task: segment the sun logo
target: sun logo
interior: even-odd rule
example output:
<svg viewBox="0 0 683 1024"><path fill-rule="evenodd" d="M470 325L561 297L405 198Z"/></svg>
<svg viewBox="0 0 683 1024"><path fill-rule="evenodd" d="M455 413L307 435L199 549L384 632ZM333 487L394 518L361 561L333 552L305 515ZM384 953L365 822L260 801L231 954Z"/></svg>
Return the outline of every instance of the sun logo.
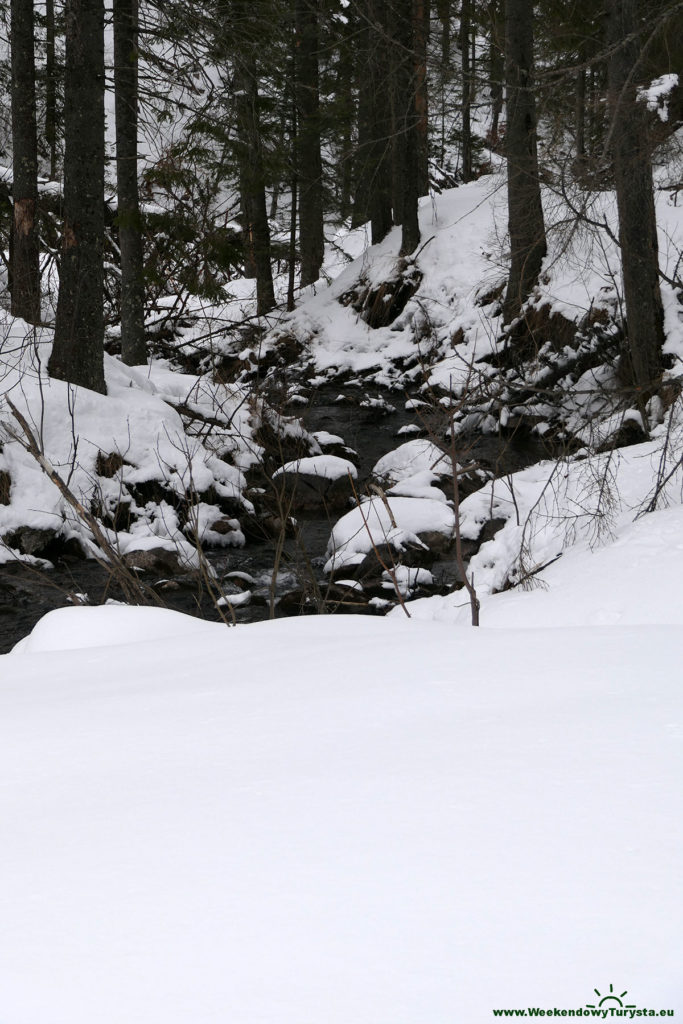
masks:
<svg viewBox="0 0 683 1024"><path fill-rule="evenodd" d="M614 986L610 984L609 989L609 993L603 996L598 989L593 989L600 1000L598 1004L586 1004L587 1008L600 1008L609 1003L622 1008L635 1008L635 1004L624 1004L622 1001L623 997L627 995L627 989L619 995L614 994Z"/></svg>

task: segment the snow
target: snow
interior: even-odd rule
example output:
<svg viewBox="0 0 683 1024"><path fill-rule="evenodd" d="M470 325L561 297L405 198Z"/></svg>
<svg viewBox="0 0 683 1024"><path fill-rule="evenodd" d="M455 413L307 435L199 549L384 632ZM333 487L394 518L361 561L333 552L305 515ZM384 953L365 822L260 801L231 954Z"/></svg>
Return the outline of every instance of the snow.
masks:
<svg viewBox="0 0 683 1024"><path fill-rule="evenodd" d="M42 618L27 637L14 646L13 654L35 654L47 652L78 650L164 641L170 636L194 638L211 631L214 625L167 609L150 607L137 608L119 605L115 606L104 605L95 607L80 607L75 617L71 608L57 609Z"/></svg>
<svg viewBox="0 0 683 1024"><path fill-rule="evenodd" d="M86 551L91 551L91 535L25 446L23 434L6 401L8 397L28 423L47 460L87 509L94 503L111 514L120 502L130 500L134 521L129 531L119 531L114 542L122 553L155 545L175 550L186 565L196 563L196 550L179 528L176 511L164 500L137 505L132 495L136 486L158 480L171 496L188 497L196 505L199 536L222 515L220 508L196 501L199 494L211 489L220 497L240 502L246 510L251 507L244 495L246 470L258 460L260 449L253 437L259 414L241 387L217 385L206 378L172 371L162 360L151 360L148 366L130 368L105 355L106 396L47 377L46 369L52 341L50 330L38 329L34 343L24 323L4 315L1 326L5 341L0 418L2 437L0 466L11 478L10 504L0 506L0 536L7 537L20 527L49 530L77 538ZM98 456L117 456L121 463L110 477L98 471ZM207 417L216 423L209 440L191 426ZM21 557L6 542L0 548L0 563ZM237 534L221 543L240 543ZM186 428L181 411L190 418Z"/></svg>
<svg viewBox="0 0 683 1024"><path fill-rule="evenodd" d="M373 476L379 479L394 484L407 479L418 473L426 471L436 471L434 475L441 474L453 475L449 455L431 441L426 439L414 439L401 445L378 460L373 469Z"/></svg>
<svg viewBox="0 0 683 1024"><path fill-rule="evenodd" d="M648 110L657 112L662 121L668 121L668 107L666 103L670 93L679 84L679 75L674 73L667 73L653 80L648 88L638 87L638 100L646 103Z"/></svg>
<svg viewBox="0 0 683 1024"><path fill-rule="evenodd" d="M373 548L388 544L399 553L408 545L425 546L420 539L419 534L436 533L449 537L453 535L455 519L453 511L447 504L432 498L396 497L386 500L376 497L368 500L344 515L334 526L327 547L328 560L325 566L325 572L338 572L344 567L359 564Z"/></svg>
<svg viewBox="0 0 683 1024"><path fill-rule="evenodd" d="M306 457L288 462L273 473L273 478L284 473L289 473L315 476L333 481L342 478L346 478L350 475L355 480L358 475L356 466L350 461L334 455L318 455Z"/></svg>
<svg viewBox="0 0 683 1024"><path fill-rule="evenodd" d="M583 1006L613 981L639 1005L681 1008L683 830L677 797L683 766L683 694L679 685L681 608L677 625L479 631L426 622L321 617L229 628L140 608L69 609L46 617L22 651L0 659L2 814L0 976L3 1017L19 1024L118 1024L122 1021L171 1024L232 1020L245 1024L466 1022L484 1024L495 1007Z"/></svg>

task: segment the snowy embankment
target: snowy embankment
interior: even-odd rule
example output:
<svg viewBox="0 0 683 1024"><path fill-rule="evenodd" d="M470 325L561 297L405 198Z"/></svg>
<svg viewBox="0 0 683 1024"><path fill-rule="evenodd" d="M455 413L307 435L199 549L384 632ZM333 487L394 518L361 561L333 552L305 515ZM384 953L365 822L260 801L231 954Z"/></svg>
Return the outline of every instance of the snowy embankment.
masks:
<svg viewBox="0 0 683 1024"><path fill-rule="evenodd" d="M671 602L669 618L678 625L517 630L460 629L436 623L320 617L226 629L158 609L68 608L46 616L19 651L0 659L0 765L3 838L0 854L0 984L3 1018L16 1024L199 1024L228 1020L246 1024L386 1024L485 1024L496 1007L579 1008L614 983L636 1006L683 1011L681 914L683 731L681 604ZM620 565L629 572L629 554L622 547ZM681 567L680 543L670 557Z"/></svg>
<svg viewBox="0 0 683 1024"><path fill-rule="evenodd" d="M135 565L135 553L146 549L167 550L184 566L197 564L197 546L206 539L214 544L242 546L245 539L235 514L254 510L245 495L247 470L259 460L262 450L255 438L264 404L237 385L218 385L208 377L181 373L160 360L151 360L146 367L129 367L105 355L106 396L48 377L46 370L53 338L49 329L30 330L24 322L2 314L0 331L7 356L3 359L0 404L0 475L5 492L0 497L0 563L31 559L59 536L61 542L72 539L88 554L99 553L84 518L43 469L49 466L80 504L99 518L102 531L117 552ZM30 451L31 441L44 457L44 466Z"/></svg>

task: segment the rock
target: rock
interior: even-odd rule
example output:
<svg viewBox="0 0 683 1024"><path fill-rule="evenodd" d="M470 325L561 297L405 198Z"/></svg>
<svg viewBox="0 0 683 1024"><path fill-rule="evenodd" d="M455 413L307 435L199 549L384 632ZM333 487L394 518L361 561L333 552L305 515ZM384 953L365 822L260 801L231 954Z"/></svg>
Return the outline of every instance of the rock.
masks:
<svg viewBox="0 0 683 1024"><path fill-rule="evenodd" d="M320 455L293 461L277 470L273 478L275 484L283 487L283 502L285 506L295 512L324 510L337 511L347 508L353 492L357 471L355 465L347 459L332 455Z"/></svg>
<svg viewBox="0 0 683 1024"><path fill-rule="evenodd" d="M4 536L3 540L8 546L28 555L40 557L57 542L57 535L55 531L47 529L39 529L23 526Z"/></svg>
<svg viewBox="0 0 683 1024"><path fill-rule="evenodd" d="M498 532L506 525L507 520L500 517L496 517L486 521L483 526L475 543L477 547L470 554L475 554L483 544L493 539Z"/></svg>
<svg viewBox="0 0 683 1024"><path fill-rule="evenodd" d="M360 462L359 454L353 449L347 446L342 438L336 435L332 435L325 431L319 431L314 433L315 438L324 454L334 456L353 463L357 468Z"/></svg>
<svg viewBox="0 0 683 1024"><path fill-rule="evenodd" d="M642 422L639 414L634 412L630 415L627 413L618 429L613 432L606 440L601 443L597 449L597 453L602 453L642 443L648 440L648 435L642 426Z"/></svg>
<svg viewBox="0 0 683 1024"><path fill-rule="evenodd" d="M123 559L124 564L129 568L143 572L160 573L167 575L172 575L180 571L177 551L162 547L156 547L129 551L124 554Z"/></svg>
<svg viewBox="0 0 683 1024"><path fill-rule="evenodd" d="M318 604L310 591L304 588L300 588L286 593L281 596L277 603L277 609L279 614L289 617L308 614L314 614L318 612Z"/></svg>
<svg viewBox="0 0 683 1024"><path fill-rule="evenodd" d="M328 545L325 572L334 576L350 575L357 579L367 572L375 572L374 566L380 567L382 560L388 565L402 563L426 568L441 554L451 549L454 539L455 516L452 509L442 500L398 496L390 499L374 497L349 512L335 524Z"/></svg>
<svg viewBox="0 0 683 1024"><path fill-rule="evenodd" d="M102 451L98 451L95 468L98 475L104 478L113 478L124 464L124 458L117 452L113 452L109 454L105 455Z"/></svg>
<svg viewBox="0 0 683 1024"><path fill-rule="evenodd" d="M372 471L373 477L384 486L394 485L410 478L419 473L430 472L436 477L452 477L452 466L449 454L428 439L420 438L405 442L379 459Z"/></svg>

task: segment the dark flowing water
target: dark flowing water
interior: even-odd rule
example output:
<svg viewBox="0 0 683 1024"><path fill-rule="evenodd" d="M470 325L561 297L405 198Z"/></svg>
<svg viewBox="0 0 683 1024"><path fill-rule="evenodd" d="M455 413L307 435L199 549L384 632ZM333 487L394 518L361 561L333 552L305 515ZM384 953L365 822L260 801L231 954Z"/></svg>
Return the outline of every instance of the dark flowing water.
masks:
<svg viewBox="0 0 683 1024"><path fill-rule="evenodd" d="M235 621L246 622L267 618L271 614L294 614L302 593L324 594L327 586L323 572L326 547L333 524L342 513L297 513L297 536L288 537L277 560L276 540L250 541L244 548L209 553L209 557L228 595L238 593L238 587L227 575L236 572L247 574L252 580L242 584L253 593L250 604L234 608ZM381 456L417 434L398 435L400 428L412 423L437 435L443 430L443 423L426 424L417 413L405 409L406 396L402 393L331 385L317 391L309 408L296 410L309 432L324 431L340 436L358 453L360 488ZM122 598L108 572L93 561L64 558L51 570L37 570L16 562L0 567L0 653L8 652L17 641L28 634L39 619L50 610L86 599L91 605ZM505 443L497 436L483 436L474 438L466 458L480 462L498 474L513 472L547 456L540 442ZM159 586L152 575L145 580L154 586L161 601L170 608L219 622L221 616L199 579L181 575ZM446 587L457 579L455 565L447 561L437 563L433 570L438 581Z"/></svg>

